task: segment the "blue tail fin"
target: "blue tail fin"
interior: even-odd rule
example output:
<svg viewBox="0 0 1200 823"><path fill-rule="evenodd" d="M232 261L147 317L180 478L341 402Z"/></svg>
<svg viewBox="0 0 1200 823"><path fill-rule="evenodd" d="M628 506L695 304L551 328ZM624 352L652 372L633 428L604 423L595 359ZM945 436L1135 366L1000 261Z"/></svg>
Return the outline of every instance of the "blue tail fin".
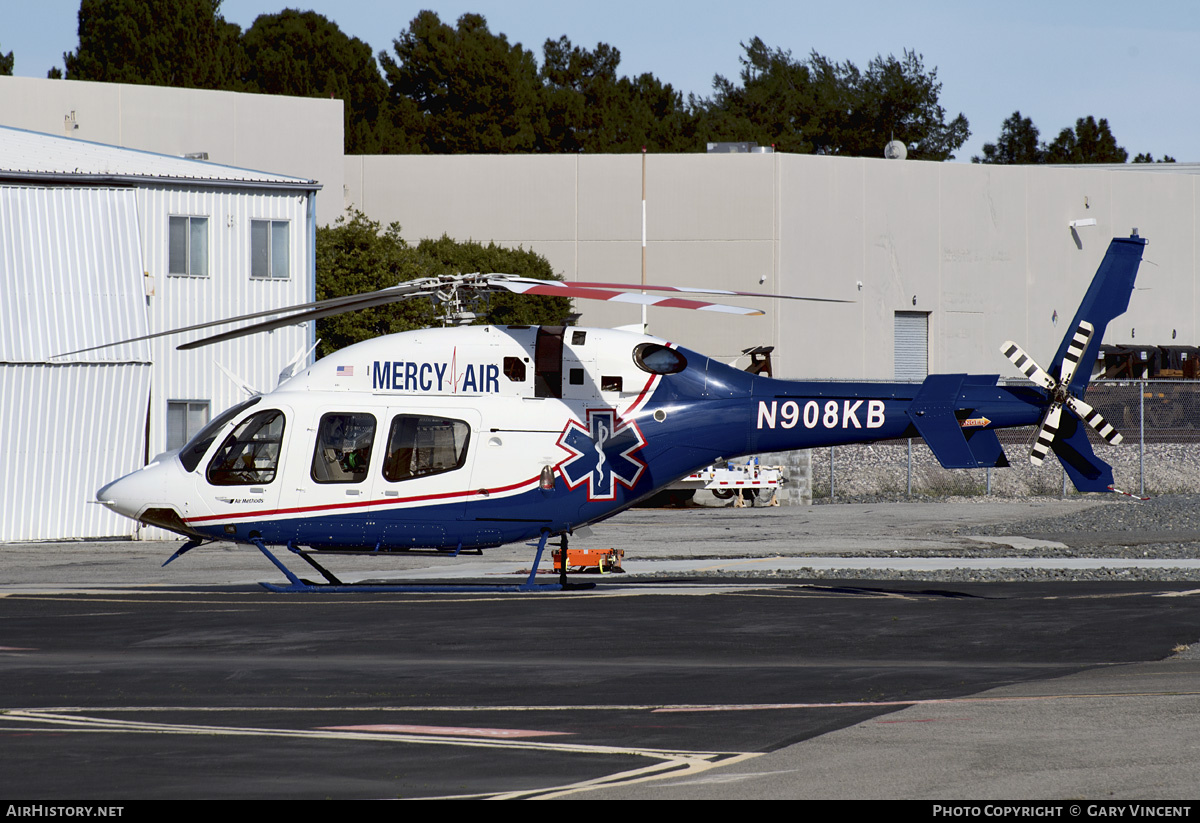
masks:
<svg viewBox="0 0 1200 823"><path fill-rule="evenodd" d="M1088 321L1095 329L1069 387L1072 394L1081 397L1090 377L1091 365L1095 362L1107 324L1127 310L1146 242L1136 234L1128 238L1113 238L1109 247L1050 366L1049 372L1057 377L1060 367L1070 345L1072 336L1081 321Z"/></svg>
<svg viewBox="0 0 1200 823"><path fill-rule="evenodd" d="M1050 366L1049 373L1057 378L1075 331L1083 321L1090 323L1094 330L1068 388L1070 394L1082 400L1108 323L1127 310L1146 242L1135 234L1128 238L1114 238ZM1111 492L1114 480L1111 466L1095 455L1088 437L1088 426L1068 405L1063 411L1058 433L1051 447L1077 489L1082 492Z"/></svg>

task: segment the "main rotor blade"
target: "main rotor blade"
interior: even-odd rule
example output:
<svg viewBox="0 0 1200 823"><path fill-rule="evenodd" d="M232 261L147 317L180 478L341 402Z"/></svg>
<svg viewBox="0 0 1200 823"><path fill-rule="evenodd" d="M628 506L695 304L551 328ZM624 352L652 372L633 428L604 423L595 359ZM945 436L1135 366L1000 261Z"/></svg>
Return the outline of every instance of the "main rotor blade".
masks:
<svg viewBox="0 0 1200 823"><path fill-rule="evenodd" d="M272 309L206 322L98 345L53 356L61 357L88 352L104 348L224 325L291 312L298 312L286 318L280 318L272 328L277 328L305 321L305 310L319 309L326 312L322 316L330 316L341 311L350 311L365 307L356 303L385 295L390 297L382 302L391 302L430 293L437 287L436 277L406 282L374 292L328 299ZM247 334L268 329L255 325L245 327ZM188 344L184 344L191 348L196 348Z"/></svg>
<svg viewBox="0 0 1200 823"><path fill-rule="evenodd" d="M639 294L634 292L595 288L589 288L549 281L522 281L507 279L499 279L492 281L494 285L515 293L588 299L727 313L749 316L757 316L765 314L761 310L751 309L701 301Z"/></svg>
<svg viewBox="0 0 1200 823"><path fill-rule="evenodd" d="M1011 341L1006 341L1000 350L1027 378L1049 390L1053 390L1057 385L1056 381L1031 358L1024 351L1021 347Z"/></svg>
<svg viewBox="0 0 1200 823"><path fill-rule="evenodd" d="M1062 361L1060 369L1060 384L1066 386L1070 385L1071 381L1087 347L1095 327L1087 321L1081 321L1074 334Z"/></svg>
<svg viewBox="0 0 1200 823"><path fill-rule="evenodd" d="M1066 402L1067 406L1111 445L1119 445L1124 437L1097 411L1091 406L1082 400L1073 396L1069 396Z"/></svg>
<svg viewBox="0 0 1200 823"><path fill-rule="evenodd" d="M1037 431L1035 441L1031 452L1030 459L1033 466L1040 467L1049 451L1058 432L1059 424L1061 419L1062 405L1054 402L1048 409Z"/></svg>
<svg viewBox="0 0 1200 823"><path fill-rule="evenodd" d="M780 299L834 303L854 303L855 301L841 299L810 297L780 294L748 292L703 288L626 283L580 281L563 282L534 280L530 278L516 277L512 282L521 282L562 287L576 287L630 292L653 291L669 291L693 294L724 295L729 296Z"/></svg>
<svg viewBox="0 0 1200 823"><path fill-rule="evenodd" d="M355 296L353 299L339 297L337 305L321 307L249 325L178 345L177 349L183 351L190 350L253 334L307 322L358 310L390 304L414 297L422 296L432 293L428 289L417 291L403 291L391 289L387 289Z"/></svg>

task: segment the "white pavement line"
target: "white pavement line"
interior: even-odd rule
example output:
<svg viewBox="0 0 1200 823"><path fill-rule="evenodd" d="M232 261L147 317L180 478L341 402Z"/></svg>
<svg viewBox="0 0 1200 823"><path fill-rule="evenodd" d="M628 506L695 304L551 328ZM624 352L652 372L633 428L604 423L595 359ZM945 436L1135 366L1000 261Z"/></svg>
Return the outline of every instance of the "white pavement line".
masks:
<svg viewBox="0 0 1200 823"><path fill-rule="evenodd" d="M21 721L43 724L52 728L32 727L23 730L52 730L61 732L65 728L78 731L124 733L174 734L186 735L272 737L356 741L393 742L462 746L480 748L517 749L589 754L624 755L673 760L709 759L735 753L713 752L695 752L638 747L603 746L598 745L470 738L442 736L391 734L297 729L274 729L250 727L207 726L132 721L54 714L44 712L11 710L0 715L0 720Z"/></svg>
<svg viewBox="0 0 1200 823"><path fill-rule="evenodd" d="M596 789L630 785L664 779L696 775L719 766L725 766L762 756L762 753L742 753L721 759L681 758L650 766L558 787L495 795L492 799L555 799Z"/></svg>

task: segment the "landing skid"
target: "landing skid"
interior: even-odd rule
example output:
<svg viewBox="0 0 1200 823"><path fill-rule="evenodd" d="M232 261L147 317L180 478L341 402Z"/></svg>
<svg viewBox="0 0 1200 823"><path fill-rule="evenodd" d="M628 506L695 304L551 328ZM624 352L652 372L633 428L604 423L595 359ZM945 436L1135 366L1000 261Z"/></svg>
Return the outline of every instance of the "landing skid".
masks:
<svg viewBox="0 0 1200 823"><path fill-rule="evenodd" d="M564 568L557 583L536 583L535 579L543 552L550 536L549 531L543 531L537 546L537 552L528 578L523 584L468 584L446 585L406 584L346 584L316 561L309 553L302 551L292 543L287 544L289 551L301 557L325 578L326 582L322 583L300 578L283 564L267 547L260 538L251 541L290 581L288 586L263 582L259 584L269 591L279 593L355 593L423 592L432 593L492 592L523 592L556 591L590 589L596 587L594 582L568 583ZM564 533L560 538L560 548L564 553L567 549L567 537Z"/></svg>

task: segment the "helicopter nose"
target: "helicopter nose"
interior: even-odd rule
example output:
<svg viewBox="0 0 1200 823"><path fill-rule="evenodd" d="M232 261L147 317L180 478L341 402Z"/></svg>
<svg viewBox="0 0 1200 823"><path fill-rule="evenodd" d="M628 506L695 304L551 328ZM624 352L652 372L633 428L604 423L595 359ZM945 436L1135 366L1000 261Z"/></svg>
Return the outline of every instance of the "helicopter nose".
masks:
<svg viewBox="0 0 1200 823"><path fill-rule="evenodd" d="M96 492L96 500L114 512L136 520L151 505L169 506L168 502L164 499L169 486L168 467L156 461L139 470L124 476L106 485Z"/></svg>

